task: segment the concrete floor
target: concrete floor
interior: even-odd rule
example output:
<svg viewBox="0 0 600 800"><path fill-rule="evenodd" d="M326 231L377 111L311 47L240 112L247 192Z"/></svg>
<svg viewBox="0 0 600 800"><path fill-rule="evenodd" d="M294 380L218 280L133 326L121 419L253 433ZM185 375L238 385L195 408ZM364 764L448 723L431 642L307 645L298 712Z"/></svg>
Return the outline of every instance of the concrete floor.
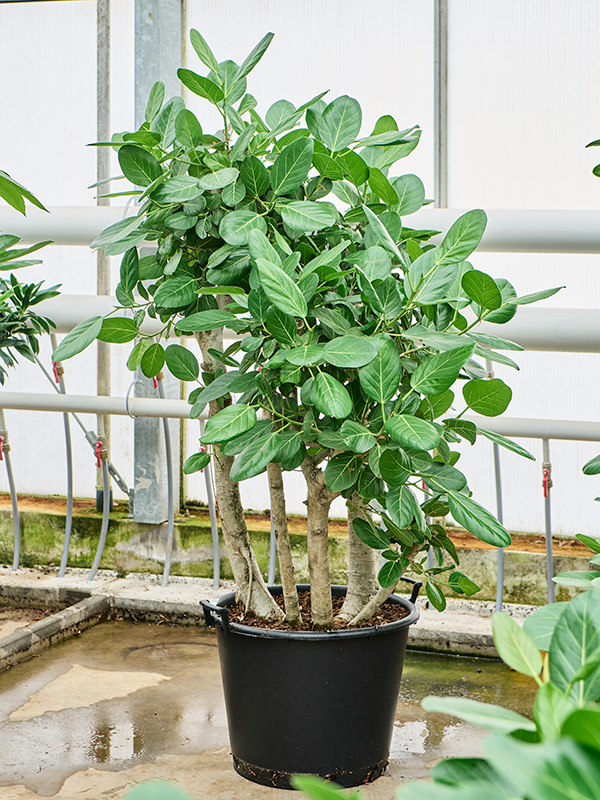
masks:
<svg viewBox="0 0 600 800"><path fill-rule="evenodd" d="M49 796L64 800L110 800L123 797L136 782L150 778L175 781L195 799L228 800L289 800L290 792L258 786L237 776L231 764L215 634L201 629L111 620L0 674L0 800L29 800ZM481 730L443 715L425 714L419 703L426 694L452 694L502 704L529 714L535 693L535 683L509 670L498 661L408 652L406 660L388 773L362 792L363 800L390 800L399 782L426 777L435 760L449 756L474 756L480 753Z"/></svg>

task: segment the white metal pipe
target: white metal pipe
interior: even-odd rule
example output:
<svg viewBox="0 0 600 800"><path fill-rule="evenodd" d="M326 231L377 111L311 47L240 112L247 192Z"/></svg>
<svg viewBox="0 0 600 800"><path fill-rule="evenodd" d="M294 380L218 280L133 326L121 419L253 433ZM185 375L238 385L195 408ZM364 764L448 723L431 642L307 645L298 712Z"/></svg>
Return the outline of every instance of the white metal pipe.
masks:
<svg viewBox="0 0 600 800"><path fill-rule="evenodd" d="M485 252L585 253L600 253L600 211L578 210L507 210L491 209L486 211L488 224L478 251ZM435 230L446 232L454 221L467 210L435 208L425 206L415 214L403 219L403 223L411 228ZM435 244L441 241L442 236L431 239Z"/></svg>
<svg viewBox="0 0 600 800"><path fill-rule="evenodd" d="M483 252L600 253L600 210L513 210L487 209L488 226L478 249ZM48 213L34 207L28 208L28 216L24 217L10 207L0 207L0 229L20 236L27 244L49 239L58 245L89 245L104 228L120 220L125 209L119 206L103 207L50 207ZM403 221L411 228L446 231L466 210L425 207ZM127 215L135 215L135 208L130 208ZM437 244L442 237L435 237L432 241Z"/></svg>
<svg viewBox="0 0 600 800"><path fill-rule="evenodd" d="M77 324L94 316L103 316L114 310L119 304L114 296L82 295L72 295L62 294L38 304L36 312L49 318L56 323L56 332L62 334L67 333L74 328ZM160 320L156 320L146 317L141 327L142 334L157 335L164 327ZM131 312L127 310L118 310L114 316L126 316L131 317Z"/></svg>
<svg viewBox="0 0 600 800"><path fill-rule="evenodd" d="M593 309L572 309L519 307L515 317L506 324L481 323L475 330L485 333L490 333L516 342L529 351L600 352L600 311Z"/></svg>
<svg viewBox="0 0 600 800"><path fill-rule="evenodd" d="M0 394L0 401L3 409L87 413L101 415L128 415L128 408L133 416L178 418L183 419L189 418L190 405L185 400L135 397L125 398L118 397L88 396L14 392L2 392Z"/></svg>
<svg viewBox="0 0 600 800"><path fill-rule="evenodd" d="M1 206L0 211L0 230L7 231L22 238L25 244L33 244L40 241L51 240L58 245L71 245L88 246L106 227L123 219L124 207L114 206L62 207L51 207L45 212L35 207L28 207L26 218L12 208ZM128 217L136 214L136 208L129 208Z"/></svg>
<svg viewBox="0 0 600 800"><path fill-rule="evenodd" d="M580 441L591 441L600 442L600 423L596 422L553 420L546 420L523 418L492 418L475 415L465 415L463 419L474 422L477 426L510 438L527 438Z"/></svg>

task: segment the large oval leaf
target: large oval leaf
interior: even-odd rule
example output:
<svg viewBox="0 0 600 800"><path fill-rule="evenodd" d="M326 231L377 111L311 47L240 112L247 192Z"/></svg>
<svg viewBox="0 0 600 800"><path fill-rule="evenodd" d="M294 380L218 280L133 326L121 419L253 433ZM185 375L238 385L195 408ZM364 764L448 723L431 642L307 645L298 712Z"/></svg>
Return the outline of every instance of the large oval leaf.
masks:
<svg viewBox="0 0 600 800"><path fill-rule="evenodd" d="M492 616L492 629L495 645L502 660L511 668L530 677L538 677L542 669L542 659L540 651L525 631L507 614L500 612L495 612Z"/></svg>
<svg viewBox="0 0 600 800"><path fill-rule="evenodd" d="M279 266L259 257L256 261L261 285L267 296L281 311L292 316L305 318L308 310L306 301L301 291L290 277Z"/></svg>
<svg viewBox="0 0 600 800"><path fill-rule="evenodd" d="M377 338L372 338L352 336L342 336L329 341L324 346L325 356L325 360L337 367L346 368L357 368L362 367L370 363L375 357L379 351L381 346L381 340Z"/></svg>
<svg viewBox="0 0 600 800"><path fill-rule="evenodd" d="M466 272L462 277L461 283L462 287L469 298L482 308L494 310L499 308L502 304L502 298L500 290L494 279L485 273L474 269Z"/></svg>
<svg viewBox="0 0 600 800"><path fill-rule="evenodd" d="M142 357L140 365L142 371L145 376L149 378L154 377L162 370L165 362L165 354L164 349L160 342L157 342L150 345L145 351Z"/></svg>
<svg viewBox="0 0 600 800"><path fill-rule="evenodd" d="M257 421L255 410L247 406L239 404L227 406L212 417L207 422L205 430L201 440L203 444L211 444L225 442L239 436L254 427Z"/></svg>
<svg viewBox="0 0 600 800"><path fill-rule="evenodd" d="M324 348L318 345L301 345L285 352L284 355L288 362L296 366L314 365L320 363L324 360Z"/></svg>
<svg viewBox="0 0 600 800"><path fill-rule="evenodd" d="M336 214L334 209L328 205L316 202L306 201L296 201L285 205L280 208L281 213L284 223L295 231L308 232L317 231L334 224L336 220Z"/></svg>
<svg viewBox="0 0 600 800"><path fill-rule="evenodd" d="M556 602L542 607L528 616L524 621L523 628L540 650L548 652L550 648L550 643L557 623L568 603L564 602Z"/></svg>
<svg viewBox="0 0 600 800"><path fill-rule="evenodd" d="M411 386L417 392L427 395L437 395L441 394L452 386L457 379L460 369L472 355L475 345L472 344L455 348L436 355L428 356L411 375Z"/></svg>
<svg viewBox="0 0 600 800"><path fill-rule="evenodd" d="M404 485L398 487L394 487L389 490L386 501L386 508L392 520L400 529L407 528L415 519L419 520L422 515L419 505L414 494L408 486Z"/></svg>
<svg viewBox="0 0 600 800"><path fill-rule="evenodd" d="M290 193L299 187L306 179L312 163L313 149L313 139L303 137L293 142L282 150L275 160L270 171L271 186L275 195L282 195Z"/></svg>
<svg viewBox="0 0 600 800"><path fill-rule="evenodd" d="M352 411L352 400L347 390L341 383L331 376L325 373L320 372L314 379L311 390L311 399L313 404L322 414L339 419L343 419L350 415Z"/></svg>
<svg viewBox="0 0 600 800"><path fill-rule="evenodd" d="M134 217L127 217L108 227L102 231L90 245L92 249L97 249L115 242L121 242L130 234L134 233L139 226L144 222L144 218L139 215Z"/></svg>
<svg viewBox="0 0 600 800"><path fill-rule="evenodd" d="M163 174L162 167L156 158L145 150L134 145L123 145L118 152L118 158L120 166L126 178L136 186L147 186Z"/></svg>
<svg viewBox="0 0 600 800"><path fill-rule="evenodd" d="M371 362L359 369L359 383L367 395L381 404L391 399L397 392L402 373L402 365L394 342L388 337L380 337L381 346L379 350Z"/></svg>
<svg viewBox="0 0 600 800"><path fill-rule="evenodd" d="M340 433L344 439L348 448L356 453L364 453L370 450L376 444L375 436L366 428L362 425L351 420L345 420L340 429Z"/></svg>
<svg viewBox="0 0 600 800"><path fill-rule="evenodd" d="M198 279L192 276L171 277L160 285L154 295L154 300L157 306L168 308L174 308L186 306L193 302L198 294Z"/></svg>
<svg viewBox="0 0 600 800"><path fill-rule="evenodd" d="M392 178L390 182L394 188L398 196L398 203L394 210L401 216L412 214L421 208L425 200L425 190L422 182L415 174L408 174L400 177Z"/></svg>
<svg viewBox="0 0 600 800"><path fill-rule="evenodd" d="M378 550L382 550L390 547L390 540L384 530L360 518L355 518L352 523L353 530L363 543L372 548Z"/></svg>
<svg viewBox="0 0 600 800"><path fill-rule="evenodd" d="M337 98L327 106L322 115L319 126L323 144L330 150L334 152L340 151L356 140L359 134L362 122L362 113L360 105L354 98L345 95Z"/></svg>
<svg viewBox="0 0 600 800"><path fill-rule="evenodd" d="M549 674L551 682L564 692L578 672L600 647L600 608L597 590L590 590L577 596L569 602L556 624L549 651ZM581 707L590 701L596 701L600 696L600 668L596 668L585 680L575 682L568 696Z"/></svg>
<svg viewBox="0 0 600 800"><path fill-rule="evenodd" d="M166 365L173 376L178 379L184 381L196 381L199 375L199 365L196 356L182 345L172 344L167 347L165 353Z"/></svg>
<svg viewBox="0 0 600 800"><path fill-rule="evenodd" d="M270 183L269 174L261 161L255 156L247 156L244 160L240 169L240 178L250 195L256 197L260 197L268 190Z"/></svg>
<svg viewBox="0 0 600 800"><path fill-rule="evenodd" d="M199 312L192 314L177 321L176 326L176 332L190 332L214 330L227 325L229 323L237 321L237 317L230 312L217 309Z"/></svg>
<svg viewBox="0 0 600 800"><path fill-rule="evenodd" d="M192 111L185 108L179 111L175 120L175 130L177 139L184 147L192 149L198 147L202 144L202 138L203 132L200 123Z"/></svg>
<svg viewBox="0 0 600 800"><path fill-rule="evenodd" d="M430 450L437 446L440 440L440 434L438 430L435 426L428 422L412 415L404 414L391 417L384 426L394 441L403 446L420 450Z"/></svg>
<svg viewBox="0 0 600 800"><path fill-rule="evenodd" d="M384 448L381 453L378 463L381 476L386 483L390 486L399 486L403 485L413 472L411 461L409 457L402 449Z"/></svg>
<svg viewBox="0 0 600 800"><path fill-rule="evenodd" d="M439 248L439 254L445 264L463 262L475 250L482 238L487 222L487 217L484 211L478 209L467 212L463 215L452 225Z"/></svg>
<svg viewBox="0 0 600 800"><path fill-rule="evenodd" d="M219 226L219 232L222 238L229 244L238 246L247 244L251 231L258 230L263 233L266 233L267 225L264 218L254 212L247 210L237 210L229 213L224 216Z"/></svg>
<svg viewBox="0 0 600 800"><path fill-rule="evenodd" d="M100 331L96 337L101 341L112 343L124 343L134 340L138 334L138 327L132 319L125 317L113 317L104 320Z"/></svg>
<svg viewBox="0 0 600 800"><path fill-rule="evenodd" d="M500 547L508 547L511 543L511 536L493 515L477 503L464 495L448 490L447 493L450 512L457 523L481 540L493 546Z"/></svg>
<svg viewBox="0 0 600 800"><path fill-rule="evenodd" d="M56 362L68 359L81 352L91 344L97 337L101 330L103 323L103 318L100 316L95 316L76 325L64 338L53 353L51 358Z"/></svg>
<svg viewBox="0 0 600 800"><path fill-rule="evenodd" d="M495 378L490 380L470 380L463 387L463 396L468 406L474 411L485 416L497 416L505 411L509 404L512 398L512 391L501 379Z"/></svg>
<svg viewBox="0 0 600 800"><path fill-rule="evenodd" d="M198 179L199 186L204 191L211 191L223 188L235 182L240 174L236 168L225 168L204 175Z"/></svg>
<svg viewBox="0 0 600 800"><path fill-rule="evenodd" d="M499 734L509 734L516 730L536 731L535 722L515 712L505 708L464 698L426 696L422 702L422 707L429 712L443 713L457 717L465 721Z"/></svg>
<svg viewBox="0 0 600 800"><path fill-rule="evenodd" d="M208 78L197 74L187 69L181 68L177 70L177 74L182 83L195 94L208 100L214 104L221 102L224 98L223 92L219 86Z"/></svg>
<svg viewBox="0 0 600 800"><path fill-rule="evenodd" d="M244 449L236 459L230 471L230 479L234 481L242 481L262 473L270 462L276 457L282 446L281 434L275 431L269 431L263 436L257 437Z"/></svg>
<svg viewBox="0 0 600 800"><path fill-rule="evenodd" d="M361 460L358 456L347 454L341 454L334 457L329 461L325 470L325 482L328 489L333 492L340 492L350 488L358 480L360 470Z"/></svg>
<svg viewBox="0 0 600 800"><path fill-rule="evenodd" d="M202 194L202 190L199 185L197 179L189 176L175 176L162 183L151 195L152 199L158 203L187 203L198 198Z"/></svg>
<svg viewBox="0 0 600 800"><path fill-rule="evenodd" d="M266 311L265 320L265 327L278 342L292 348L296 343L297 327L295 318L275 307L271 307ZM250 296L252 297L252 291Z"/></svg>

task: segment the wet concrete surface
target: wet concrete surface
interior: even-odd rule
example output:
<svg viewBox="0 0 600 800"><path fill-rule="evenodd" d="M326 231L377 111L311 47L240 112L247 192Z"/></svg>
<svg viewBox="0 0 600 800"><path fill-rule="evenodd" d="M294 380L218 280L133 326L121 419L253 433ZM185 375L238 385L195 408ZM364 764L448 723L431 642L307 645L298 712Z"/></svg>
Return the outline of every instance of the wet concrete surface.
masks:
<svg viewBox="0 0 600 800"><path fill-rule="evenodd" d="M136 782L150 778L175 781L195 799L209 796L217 800L289 799L291 793L252 784L235 774L231 764L215 634L202 629L110 620L0 674L0 800L23 800L51 796L64 800L121 799ZM419 703L426 694L463 696L504 705L529 716L535 692L535 682L508 670L500 661L419 653L412 651L407 654L387 775L362 791L364 800L392 799L396 783L425 777L439 757L480 755L481 729L443 715L425 713Z"/></svg>

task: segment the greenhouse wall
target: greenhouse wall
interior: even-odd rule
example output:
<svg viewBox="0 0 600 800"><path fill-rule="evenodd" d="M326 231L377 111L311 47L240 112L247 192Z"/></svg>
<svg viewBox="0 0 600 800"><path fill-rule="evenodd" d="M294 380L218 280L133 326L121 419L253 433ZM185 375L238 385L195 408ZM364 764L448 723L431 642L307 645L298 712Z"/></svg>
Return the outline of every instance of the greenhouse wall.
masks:
<svg viewBox="0 0 600 800"><path fill-rule="evenodd" d="M599 6L595 0L504 0L448 0L448 206L459 209L600 209L600 182L590 172L598 157L584 145L600 136ZM259 112L283 97L298 105L327 88L332 98L347 93L357 98L363 107L365 135L380 114L391 113L402 128L419 123L424 133L418 149L396 167L398 174L413 172L423 178L429 197L434 197L434 0L285 0L186 0L186 29L199 28L220 59L241 60L267 30L276 33L268 54L252 74L249 89L259 100ZM86 145L96 140L96 0L0 4L3 127L0 131L2 168L31 189L48 206L95 206L96 152ZM597 389L597 354L517 353L520 373L499 365L495 373L512 386L514 397L507 416L599 421L600 393ZM520 295L558 284L567 288L539 305L548 308L596 308L600 294L600 255L475 253L473 265L512 282ZM19 492L60 495L66 493L62 419L59 414L6 412L16 481ZM598 479L583 477L580 466L600 449L595 443L551 442L554 532L565 534L598 532ZM537 459L535 464L503 451L504 522L511 530L543 531L541 441L521 440ZM111 0L111 130L132 130L134 102L134 0ZM44 264L21 272L22 279L61 283L66 294L90 294L96 291L96 256L86 247L50 247L43 251ZM461 462L477 499L492 510L496 509L491 444L463 445ZM112 422L111 459L128 482L133 477L133 421L115 417ZM93 347L65 364L68 392L90 395L96 394L96 359ZM75 432L75 495L94 496L96 480L95 462L88 444ZM13 391L52 392L38 368L25 362L11 375L4 388ZM124 367L128 345L113 346L111 393L124 397L133 377ZM261 510L269 505L266 481L259 476L241 487L245 506ZM288 475L290 513L303 513L304 490L301 475ZM219 126L207 103L183 94L208 131ZM186 480L186 495L190 500L205 500L203 475L194 475ZM188 454L197 446L198 424L189 422L185 434ZM186 67L202 71L192 48L185 48ZM42 344L43 361L50 366L50 343ZM343 500L337 500L332 513L345 514ZM0 491L8 490L4 470L0 470ZM119 259L111 259L115 286ZM113 153L110 175L120 173ZM94 429L95 417L83 418Z"/></svg>

